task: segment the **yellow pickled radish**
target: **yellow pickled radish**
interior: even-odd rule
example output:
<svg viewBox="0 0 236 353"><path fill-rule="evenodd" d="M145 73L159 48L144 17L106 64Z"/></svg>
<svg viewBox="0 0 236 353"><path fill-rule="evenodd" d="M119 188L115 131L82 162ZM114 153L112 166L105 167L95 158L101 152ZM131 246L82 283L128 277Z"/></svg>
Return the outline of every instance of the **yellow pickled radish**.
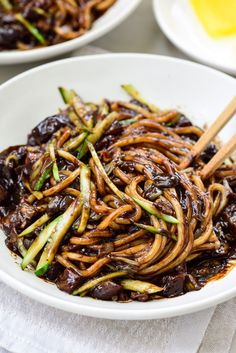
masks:
<svg viewBox="0 0 236 353"><path fill-rule="evenodd" d="M236 34L236 0L190 0L192 4L193 8L199 19L206 31L209 35L216 38Z"/></svg>

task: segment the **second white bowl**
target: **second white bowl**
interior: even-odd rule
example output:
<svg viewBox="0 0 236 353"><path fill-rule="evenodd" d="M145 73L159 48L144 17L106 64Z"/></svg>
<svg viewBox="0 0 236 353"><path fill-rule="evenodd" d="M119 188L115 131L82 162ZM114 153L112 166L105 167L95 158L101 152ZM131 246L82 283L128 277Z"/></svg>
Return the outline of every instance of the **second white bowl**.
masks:
<svg viewBox="0 0 236 353"><path fill-rule="evenodd" d="M25 51L14 50L4 51L0 51L0 65L14 64L31 62L50 58L70 52L83 46L97 39L110 31L117 26L129 16L135 9L142 0L118 0L104 15L94 22L93 26L90 30L80 37L58 44L42 48L33 49Z"/></svg>

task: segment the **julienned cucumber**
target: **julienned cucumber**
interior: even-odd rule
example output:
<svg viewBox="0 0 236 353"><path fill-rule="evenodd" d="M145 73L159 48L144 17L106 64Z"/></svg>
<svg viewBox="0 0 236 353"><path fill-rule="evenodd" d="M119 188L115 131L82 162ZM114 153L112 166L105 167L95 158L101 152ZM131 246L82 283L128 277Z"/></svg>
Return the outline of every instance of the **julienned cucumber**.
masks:
<svg viewBox="0 0 236 353"><path fill-rule="evenodd" d="M33 242L27 251L22 261L21 265L22 269L25 269L32 261L37 255L44 246L48 240L52 233L55 227L59 221L61 217L62 216L59 216L51 222L44 228Z"/></svg>
<svg viewBox="0 0 236 353"><path fill-rule="evenodd" d="M60 219L53 230L50 239L45 247L38 264L35 273L38 277L44 275L47 271L54 258L60 244L63 238L74 222L78 217L81 211L81 204L79 198L75 199L64 213L64 214L60 216Z"/></svg>

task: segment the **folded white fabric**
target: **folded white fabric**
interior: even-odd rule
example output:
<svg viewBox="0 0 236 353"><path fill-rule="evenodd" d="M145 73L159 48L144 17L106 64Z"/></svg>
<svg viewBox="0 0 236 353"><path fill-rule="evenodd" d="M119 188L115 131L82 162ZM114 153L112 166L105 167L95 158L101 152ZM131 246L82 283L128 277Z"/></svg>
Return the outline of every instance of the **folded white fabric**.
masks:
<svg viewBox="0 0 236 353"><path fill-rule="evenodd" d="M212 308L198 313L170 319L147 321L118 321L89 318L57 310L31 300L0 282L0 353L5 353L5 350L16 353L111 353L197 353L228 353L236 325L234 315L236 307L236 300L220 305L216 309ZM9 67L0 68L0 83L29 67L29 66ZM73 54L73 56L105 52L99 48L87 47Z"/></svg>
<svg viewBox="0 0 236 353"><path fill-rule="evenodd" d="M196 353L199 347L214 310L210 309L199 313L171 319L147 321L118 321L89 318L60 311L38 303L25 297L1 283L0 284L1 301L0 304L0 345L11 352L20 353L28 352L33 353L108 353L131 353L135 352L140 353Z"/></svg>
<svg viewBox="0 0 236 353"><path fill-rule="evenodd" d="M124 353L198 353L228 353L229 351L236 325L235 318L236 300L220 305L216 309L212 308L201 312L169 319L146 321L121 321L94 319L60 311L41 304L27 298L0 282L0 346L14 353L63 353Z"/></svg>
<svg viewBox="0 0 236 353"><path fill-rule="evenodd" d="M236 298L217 306L212 317L206 332L198 353L236 353L235 347L236 317L235 315L236 311ZM232 341L234 337L234 347L232 347Z"/></svg>

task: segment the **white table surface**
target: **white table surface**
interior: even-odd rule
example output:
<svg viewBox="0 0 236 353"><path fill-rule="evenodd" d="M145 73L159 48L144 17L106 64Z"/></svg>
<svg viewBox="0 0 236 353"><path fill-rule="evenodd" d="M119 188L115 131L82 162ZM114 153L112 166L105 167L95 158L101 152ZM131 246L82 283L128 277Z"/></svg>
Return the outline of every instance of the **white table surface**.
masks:
<svg viewBox="0 0 236 353"><path fill-rule="evenodd" d="M127 20L118 27L92 44L110 52L134 52L158 54L177 57L186 59L190 59L169 42L159 28L155 20L152 8L152 0L143 0L139 7ZM39 65L41 63L34 63L32 64L0 67L0 83L1 83L19 73L24 71L29 68ZM232 344L230 353L236 353L236 336L235 334ZM7 353L6 351L0 348L0 353Z"/></svg>

